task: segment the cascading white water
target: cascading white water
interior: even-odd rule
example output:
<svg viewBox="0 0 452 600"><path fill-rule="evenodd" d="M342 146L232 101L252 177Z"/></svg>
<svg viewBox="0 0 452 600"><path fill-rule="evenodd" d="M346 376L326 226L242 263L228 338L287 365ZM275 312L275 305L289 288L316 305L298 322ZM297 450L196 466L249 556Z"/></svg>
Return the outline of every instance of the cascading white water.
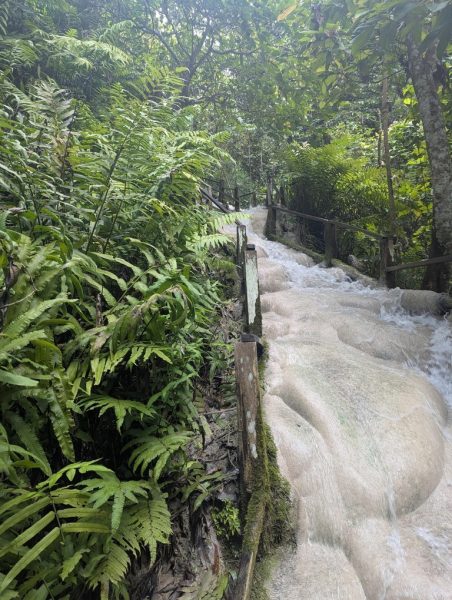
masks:
<svg viewBox="0 0 452 600"><path fill-rule="evenodd" d="M264 404L266 417L275 438L281 470L291 484L296 515L297 549L285 551L267 586L272 599L299 600L452 600L452 436L446 408L452 409L452 327L450 321L430 316L411 316L400 307L400 290L387 290L352 281L342 269L316 267L310 258L260 236L267 211L255 208L252 212L249 240L257 244L264 330L269 347Z"/></svg>

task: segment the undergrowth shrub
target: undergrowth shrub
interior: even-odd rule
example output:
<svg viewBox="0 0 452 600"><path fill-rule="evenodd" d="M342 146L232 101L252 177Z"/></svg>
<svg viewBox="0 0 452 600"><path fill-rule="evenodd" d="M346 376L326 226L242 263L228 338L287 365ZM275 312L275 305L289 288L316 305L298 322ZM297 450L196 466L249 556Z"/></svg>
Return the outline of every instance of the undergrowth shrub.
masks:
<svg viewBox="0 0 452 600"><path fill-rule="evenodd" d="M337 219L374 233L387 234L389 230L389 214L386 172L384 167L372 166L365 152L356 151L353 136L344 135L321 147L312 147L293 143L286 151L285 156L287 167L286 179L291 181L291 207L298 211L326 218ZM403 147L400 132L396 126L393 133L393 150L394 154L393 177L396 207L397 256L400 262L427 258L431 235L431 202L429 181L423 170L425 160L424 151ZM338 236L339 257L345 261L350 254L357 256L369 275L378 276L379 266L379 242L362 234L341 229ZM311 246L320 253L324 251L323 225L305 219L300 231L303 243ZM403 287L421 287L423 273L404 273L398 277L398 283ZM414 158L408 163L410 168L403 172L396 169L400 158L411 154ZM416 152L422 155L416 159Z"/></svg>
<svg viewBox="0 0 452 600"><path fill-rule="evenodd" d="M1 396L0 453L0 595L1 599L127 598L127 574L135 557L147 555L150 565L156 560L158 544L167 543L171 534L170 500L204 492L200 502L208 496L208 486L197 487L200 465L185 460L186 443L204 427L195 403L195 385L200 376L214 379L227 351L218 326L224 297L214 272L227 267L217 251L229 241L218 229L233 218L212 213L198 203L200 180L223 156L214 137L191 130L190 111L174 111L174 97L147 100L148 81L137 82L132 93L117 83L111 86L102 111L94 112L90 105L73 99L52 80L40 80L21 90L5 76L0 81L3 106L0 116L0 200L3 210L0 222L0 392ZM163 72L161 87L171 88Z"/></svg>

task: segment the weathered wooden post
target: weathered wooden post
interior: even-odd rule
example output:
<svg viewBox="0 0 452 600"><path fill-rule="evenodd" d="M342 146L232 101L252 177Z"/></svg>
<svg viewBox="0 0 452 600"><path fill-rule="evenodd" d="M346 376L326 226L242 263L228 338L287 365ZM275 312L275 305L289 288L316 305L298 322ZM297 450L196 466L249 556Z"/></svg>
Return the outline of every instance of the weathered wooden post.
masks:
<svg viewBox="0 0 452 600"><path fill-rule="evenodd" d="M267 218L265 226L265 233L266 237L270 239L276 235L277 229L277 210L275 205L270 205L268 208Z"/></svg>
<svg viewBox="0 0 452 600"><path fill-rule="evenodd" d="M235 186L234 191L234 209L236 212L240 212L240 202L239 187L237 186Z"/></svg>
<svg viewBox="0 0 452 600"><path fill-rule="evenodd" d="M265 474L266 457L265 442L263 438L258 371L257 348L256 341L241 341L236 344L235 351L235 361L238 407L239 457L241 496L243 514L247 511L247 518L241 558L237 579L234 588L227 597L236 600L248 600L252 590L252 583L259 542L263 527L266 508L266 498L268 482ZM248 511L248 503L252 506L252 510Z"/></svg>
<svg viewBox="0 0 452 600"><path fill-rule="evenodd" d="M325 223L324 229L325 251L325 263L327 267L332 267L332 259L337 257L337 248L336 229L336 225L333 223Z"/></svg>
<svg viewBox="0 0 452 600"><path fill-rule="evenodd" d="M251 206L253 207L257 206L257 195L255 191L253 191L252 195Z"/></svg>
<svg viewBox="0 0 452 600"><path fill-rule="evenodd" d="M257 260L257 255L254 244L247 244L245 254L245 297L246 319L246 328L247 332L252 333L260 337L262 334L262 319L260 299L259 288Z"/></svg>
<svg viewBox="0 0 452 600"><path fill-rule="evenodd" d="M285 189L284 185L281 185L280 188L279 196L280 198L280 204L283 206L287 206L286 202L286 198Z"/></svg>
<svg viewBox="0 0 452 600"><path fill-rule="evenodd" d="M225 184L224 180L220 180L219 182L219 186L218 199L220 203L225 204Z"/></svg>
<svg viewBox="0 0 452 600"><path fill-rule="evenodd" d="M240 276L241 286L241 294L245 294L245 258L247 243L247 237L246 226L241 223L237 223L237 231L236 262L238 270Z"/></svg>
<svg viewBox="0 0 452 600"><path fill-rule="evenodd" d="M266 202L266 206L270 206L273 202L273 178L271 174L267 174L267 183Z"/></svg>
<svg viewBox="0 0 452 600"><path fill-rule="evenodd" d="M392 236L385 236L380 239L380 282L384 284L389 288L395 288L395 281L396 277L395 272L387 272L386 268L394 264L394 248L395 238Z"/></svg>
<svg viewBox="0 0 452 600"><path fill-rule="evenodd" d="M245 510L252 491L253 473L257 465L258 456L257 451L256 424L260 398L257 353L257 343L252 341L241 341L236 343L235 352L235 363L238 407L239 457L241 491Z"/></svg>

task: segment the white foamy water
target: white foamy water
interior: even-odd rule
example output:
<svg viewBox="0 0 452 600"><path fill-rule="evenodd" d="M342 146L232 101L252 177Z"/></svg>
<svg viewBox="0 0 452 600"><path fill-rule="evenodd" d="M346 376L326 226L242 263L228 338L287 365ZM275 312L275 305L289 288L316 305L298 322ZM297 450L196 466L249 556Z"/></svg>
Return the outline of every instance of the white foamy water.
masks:
<svg viewBox="0 0 452 600"><path fill-rule="evenodd" d="M446 408L452 409L452 322L428 315L412 316L401 308L401 291L371 287L360 281L354 281L340 268L326 269L315 265L309 257L261 237L266 214L264 209L253 210L248 236L258 249L264 332L269 344L264 407L277 445L281 470L291 484L294 499L297 548L286 552L267 586L272 600L287 598L295 600L452 600L452 436Z"/></svg>

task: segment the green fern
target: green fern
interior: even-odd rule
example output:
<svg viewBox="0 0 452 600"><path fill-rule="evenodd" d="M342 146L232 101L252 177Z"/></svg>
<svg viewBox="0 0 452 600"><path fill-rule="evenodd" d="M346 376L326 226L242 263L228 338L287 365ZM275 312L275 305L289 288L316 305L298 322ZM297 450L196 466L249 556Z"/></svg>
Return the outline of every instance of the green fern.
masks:
<svg viewBox="0 0 452 600"><path fill-rule="evenodd" d="M123 40L135 36L131 22L106 24L94 37L85 31L83 39L76 30L59 31L52 19L57 4L71 23L77 21L75 8L63 1L49 4L37 23L22 20L22 12L8 1L0 4L0 93L0 201L6 210L0 216L0 392L3 398L0 431L0 543L1 551L0 597L30 600L62 598L88 587L105 599L127 597L127 579L133 560L146 551L155 562L161 544L168 543L171 532L171 515L164 490L183 497L184 489L171 489L168 483L182 477L189 492L205 499L217 480L203 479L204 470L188 475L183 467L185 447L201 427L193 397L193 383L201 372L207 372L216 340L211 328L221 302L212 276L206 277L211 258L226 241L220 228L234 216L221 217L197 204L201 180L226 157L218 147L222 137L194 131L191 112L174 108L183 83L179 75L150 61L138 65ZM19 23L27 34L19 37L10 29Z"/></svg>
<svg viewBox="0 0 452 600"><path fill-rule="evenodd" d="M89 502L95 508L99 508L112 499L112 507L111 528L114 533L119 527L123 513L124 505L127 500L133 503L138 501L137 496L147 496L150 489L150 484L143 481L130 481L124 482L119 480L114 473L103 473L100 478L85 480L79 485L84 491L89 493Z"/></svg>
<svg viewBox="0 0 452 600"><path fill-rule="evenodd" d="M152 468L152 478L157 481L170 458L178 451L186 446L190 438L189 433L173 433L161 438L140 434L130 442L124 446L124 450L134 448L130 455L129 462L134 471L138 471L143 475L148 471L153 463L155 463Z"/></svg>
<svg viewBox="0 0 452 600"><path fill-rule="evenodd" d="M140 402L122 399L117 399L107 396L91 396L87 399L82 401L80 404L84 411L97 410L100 417L109 410L113 410L115 415L116 424L118 431L120 431L126 415L134 415L138 420L142 420L144 415L151 417L155 415L155 410L146 406Z"/></svg>

